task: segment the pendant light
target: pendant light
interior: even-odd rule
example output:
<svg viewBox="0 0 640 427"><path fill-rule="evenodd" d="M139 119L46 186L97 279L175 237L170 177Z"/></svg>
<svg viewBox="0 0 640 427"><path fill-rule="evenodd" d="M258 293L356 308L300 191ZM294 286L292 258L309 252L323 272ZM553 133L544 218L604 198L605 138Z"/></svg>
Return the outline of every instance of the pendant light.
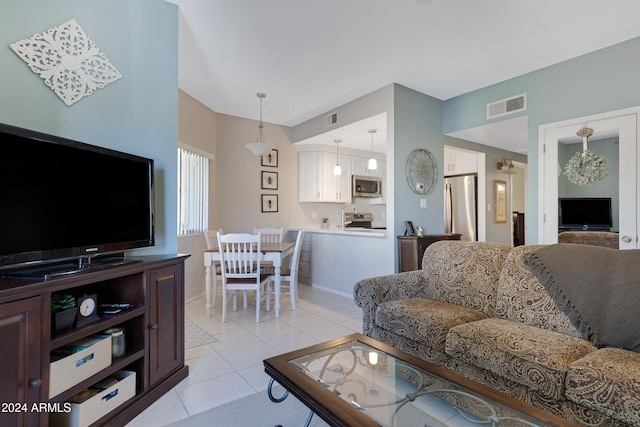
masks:
<svg viewBox="0 0 640 427"><path fill-rule="evenodd" d="M341 143L341 140L337 140L333 141L336 143L336 163L334 167L334 175L342 175L342 171L341 167L339 163L339 159L338 148L339 143Z"/></svg>
<svg viewBox="0 0 640 427"><path fill-rule="evenodd" d="M371 135L371 157L368 161L368 169L371 170L377 170L377 161L374 157L373 150L373 134L378 131L375 129L370 129L369 132Z"/></svg>
<svg viewBox="0 0 640 427"><path fill-rule="evenodd" d="M257 138L255 143L249 143L244 146L251 151L255 156L261 157L267 155L271 150L275 148L274 144L265 142L263 133L262 110L262 102L266 95L266 94L260 92L256 94L260 101L260 120L258 128L258 133Z"/></svg>

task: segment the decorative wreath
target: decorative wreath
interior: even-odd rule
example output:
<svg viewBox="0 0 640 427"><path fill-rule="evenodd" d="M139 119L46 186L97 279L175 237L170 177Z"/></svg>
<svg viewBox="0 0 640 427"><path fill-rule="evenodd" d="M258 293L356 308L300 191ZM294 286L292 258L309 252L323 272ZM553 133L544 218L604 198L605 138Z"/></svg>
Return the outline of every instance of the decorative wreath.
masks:
<svg viewBox="0 0 640 427"><path fill-rule="evenodd" d="M587 186L601 180L608 175L608 166L605 158L588 150L575 153L568 162L565 167L564 175L567 176L568 180L576 185Z"/></svg>

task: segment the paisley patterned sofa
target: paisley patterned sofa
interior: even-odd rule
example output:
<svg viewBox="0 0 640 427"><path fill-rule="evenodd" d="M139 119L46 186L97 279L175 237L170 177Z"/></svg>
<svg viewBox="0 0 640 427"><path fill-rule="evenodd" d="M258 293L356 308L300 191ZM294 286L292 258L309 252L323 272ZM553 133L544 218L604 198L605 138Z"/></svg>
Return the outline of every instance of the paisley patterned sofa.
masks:
<svg viewBox="0 0 640 427"><path fill-rule="evenodd" d="M498 244L482 242L442 241L430 245L424 255L422 270L360 280L354 287L354 300L363 310L363 333L428 361L444 366L453 371L585 426L607 426L640 425L640 353L618 348L599 348L580 335L567 316L561 311L523 259L526 254L542 246L526 245L513 248Z"/></svg>

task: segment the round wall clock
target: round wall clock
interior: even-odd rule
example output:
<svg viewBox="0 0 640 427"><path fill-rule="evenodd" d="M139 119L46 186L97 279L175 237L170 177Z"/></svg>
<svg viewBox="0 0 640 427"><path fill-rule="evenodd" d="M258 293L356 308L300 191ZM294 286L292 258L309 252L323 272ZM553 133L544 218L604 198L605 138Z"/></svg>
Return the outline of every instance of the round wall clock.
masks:
<svg viewBox="0 0 640 427"><path fill-rule="evenodd" d="M437 164L434 157L431 152L425 149L414 149L409 155L406 162L406 177L408 185L415 194L428 195L434 190L438 180L438 173Z"/></svg>

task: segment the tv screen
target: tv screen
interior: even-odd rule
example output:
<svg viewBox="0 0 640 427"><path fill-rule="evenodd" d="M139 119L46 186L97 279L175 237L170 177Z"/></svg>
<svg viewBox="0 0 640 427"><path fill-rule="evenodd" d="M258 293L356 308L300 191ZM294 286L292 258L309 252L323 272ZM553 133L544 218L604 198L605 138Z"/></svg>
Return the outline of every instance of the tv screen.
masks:
<svg viewBox="0 0 640 427"><path fill-rule="evenodd" d="M0 141L2 153L0 160L0 201L0 268L42 261L92 256L154 245L153 160L50 135L6 125L0 124Z"/></svg>
<svg viewBox="0 0 640 427"><path fill-rule="evenodd" d="M612 221L611 198L559 198L559 226L564 228L585 229L609 229L613 225Z"/></svg>

